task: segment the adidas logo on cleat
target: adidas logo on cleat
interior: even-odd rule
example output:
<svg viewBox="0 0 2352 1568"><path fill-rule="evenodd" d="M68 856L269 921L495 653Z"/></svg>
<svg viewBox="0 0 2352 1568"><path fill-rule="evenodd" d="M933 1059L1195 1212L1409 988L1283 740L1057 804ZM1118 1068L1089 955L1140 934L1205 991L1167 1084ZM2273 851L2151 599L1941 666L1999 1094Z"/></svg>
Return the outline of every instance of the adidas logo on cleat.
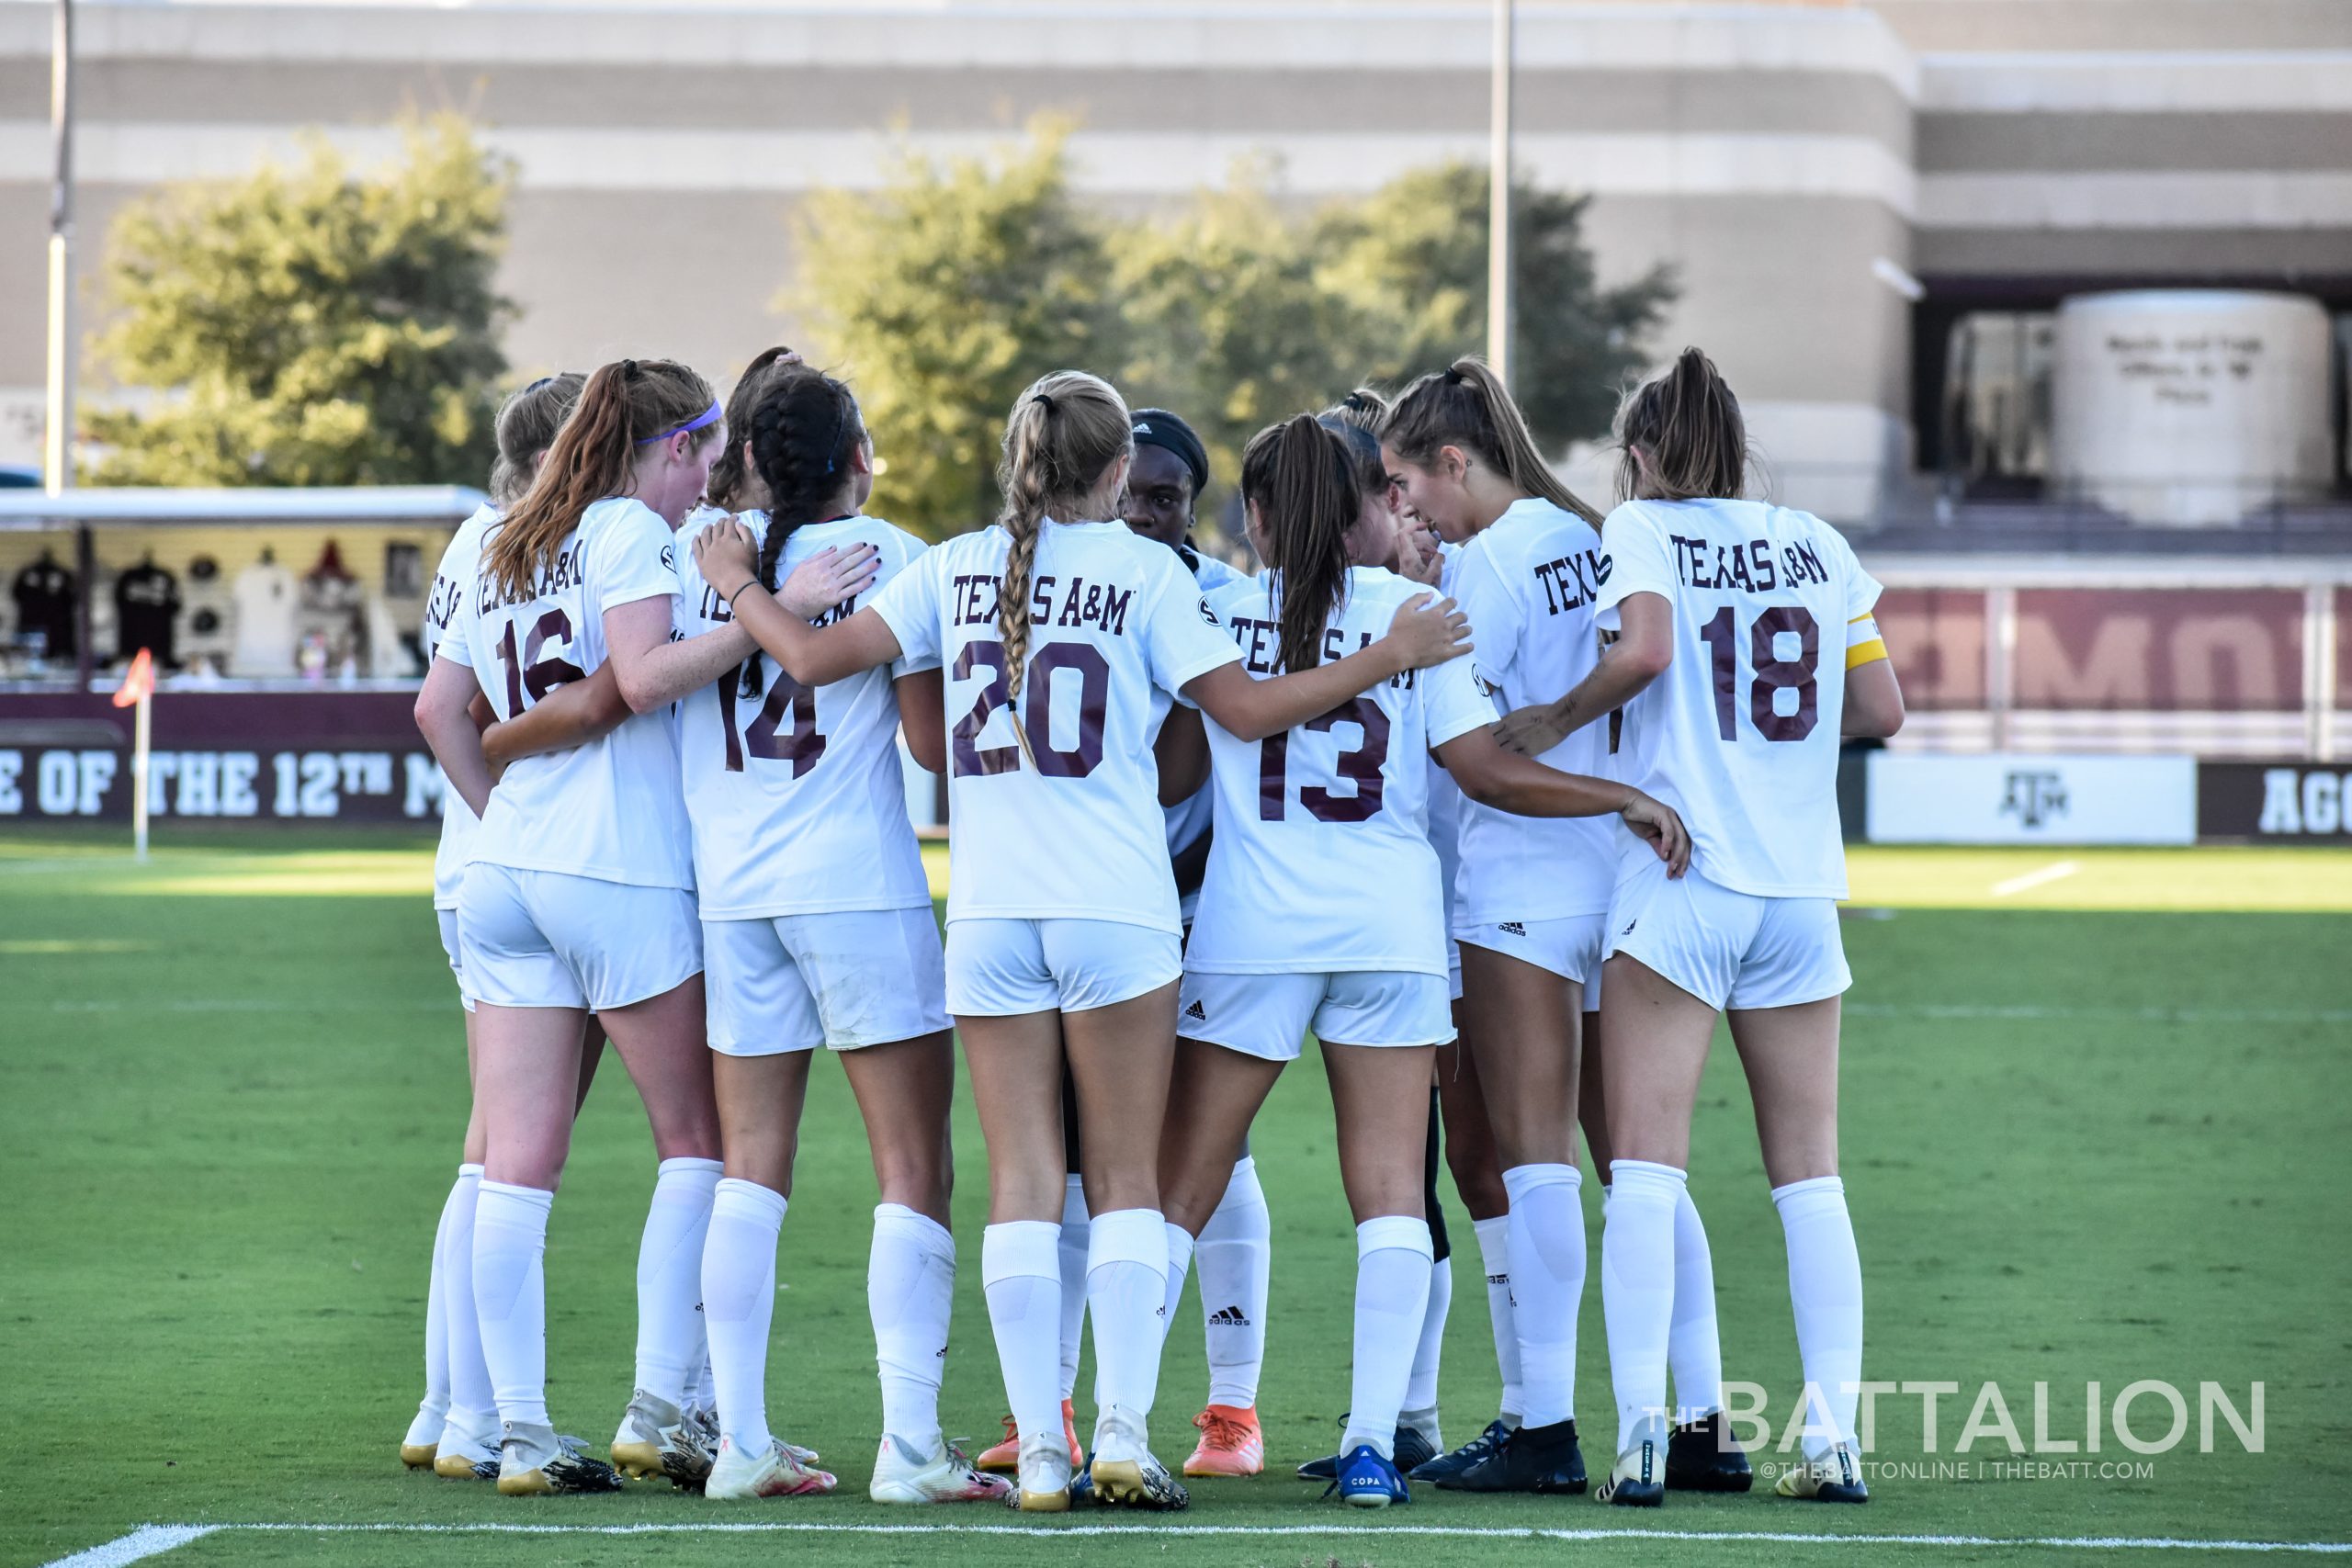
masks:
<svg viewBox="0 0 2352 1568"><path fill-rule="evenodd" d="M1184 1010L1183 1016L1189 1018L1204 1021L1206 1017L1205 1010L1202 1001L1195 999Z"/></svg>
<svg viewBox="0 0 2352 1568"><path fill-rule="evenodd" d="M1501 933L1523 938L1528 934L1524 923L1518 921L1506 921L1500 923L1497 929Z"/></svg>
<svg viewBox="0 0 2352 1568"><path fill-rule="evenodd" d="M1229 1306L1217 1312L1208 1318L1209 1325L1216 1326L1239 1327L1250 1326L1250 1320L1238 1306Z"/></svg>

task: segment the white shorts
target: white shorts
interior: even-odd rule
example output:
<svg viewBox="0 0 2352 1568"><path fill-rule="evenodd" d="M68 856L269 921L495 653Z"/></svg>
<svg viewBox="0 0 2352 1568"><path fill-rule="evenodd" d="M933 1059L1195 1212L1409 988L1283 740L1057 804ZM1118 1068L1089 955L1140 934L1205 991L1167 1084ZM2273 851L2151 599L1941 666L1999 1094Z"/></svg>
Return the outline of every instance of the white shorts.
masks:
<svg viewBox="0 0 2352 1568"><path fill-rule="evenodd" d="M1455 1001L1462 999L1464 992L1462 957L1459 941L1449 937L1447 942L1449 1000Z"/></svg>
<svg viewBox="0 0 2352 1568"><path fill-rule="evenodd" d="M842 1050L919 1038L948 1030L942 944L930 906L918 908L840 912L702 922L710 1047L728 1055L763 1055L810 1050L821 1044Z"/></svg>
<svg viewBox="0 0 2352 1568"><path fill-rule="evenodd" d="M1552 919L1456 925L1453 933L1456 941L1512 957L1586 986L1585 1008L1594 1008L1608 917L1604 912Z"/></svg>
<svg viewBox="0 0 2352 1568"><path fill-rule="evenodd" d="M1692 866L1681 879L1669 878L1664 863L1645 853L1620 876L1610 920L1609 954L1625 953L1717 1010L1743 1010L1800 1005L1840 995L1851 986L1835 900L1826 897L1774 897L1737 893L1710 880Z"/></svg>
<svg viewBox="0 0 2352 1568"><path fill-rule="evenodd" d="M458 986L462 1007L469 1012L474 1011L474 999L467 993L462 960L460 929L457 911L453 908L435 908L435 913L441 942Z"/></svg>
<svg viewBox="0 0 2352 1568"><path fill-rule="evenodd" d="M1300 1056L1306 1033L1340 1044L1368 1046L1443 1045L1455 1038L1445 976L1416 972L1371 971L1260 974L1204 973L1187 970L1180 990L1179 1036L1207 1042L1269 1061L1288 1062Z"/></svg>
<svg viewBox="0 0 2352 1568"><path fill-rule="evenodd" d="M948 924L945 946L947 1007L953 1014L980 1017L1013 1016L1046 1010L1082 1011L1108 1006L1149 993L1177 979L1183 969L1179 934L1122 922L1089 919L981 918L957 920Z"/></svg>
<svg viewBox="0 0 2352 1568"><path fill-rule="evenodd" d="M466 872L458 910L464 975L475 999L502 1007L584 1008L600 1011L661 996L702 972L701 930L693 894L684 889L634 886L552 872L519 869L476 862Z"/></svg>

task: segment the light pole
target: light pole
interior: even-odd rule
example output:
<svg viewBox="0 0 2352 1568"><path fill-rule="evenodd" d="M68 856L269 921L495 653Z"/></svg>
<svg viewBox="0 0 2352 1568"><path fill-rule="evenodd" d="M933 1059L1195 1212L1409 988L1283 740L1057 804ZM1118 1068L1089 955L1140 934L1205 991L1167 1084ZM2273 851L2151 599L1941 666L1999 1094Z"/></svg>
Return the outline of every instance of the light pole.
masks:
<svg viewBox="0 0 2352 1568"><path fill-rule="evenodd" d="M1507 387L1510 379L1510 354L1512 324L1512 280L1510 247L1513 41L1514 0L1493 0L1490 130L1490 197L1487 359Z"/></svg>
<svg viewBox="0 0 2352 1568"><path fill-rule="evenodd" d="M47 493L56 496L71 486L74 355L71 262L73 215L72 124L73 93L73 0L55 0L52 46L51 113L53 167L48 253L47 370L45 394L44 481Z"/></svg>

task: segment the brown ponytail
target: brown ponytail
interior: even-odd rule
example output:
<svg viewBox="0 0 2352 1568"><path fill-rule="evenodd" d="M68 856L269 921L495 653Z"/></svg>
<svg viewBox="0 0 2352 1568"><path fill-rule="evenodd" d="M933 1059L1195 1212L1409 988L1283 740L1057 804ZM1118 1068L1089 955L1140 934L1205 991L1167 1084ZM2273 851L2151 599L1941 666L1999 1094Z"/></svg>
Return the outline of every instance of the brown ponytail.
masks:
<svg viewBox="0 0 2352 1568"><path fill-rule="evenodd" d="M1744 491L1748 449L1738 400L1707 355L1696 347L1686 347L1668 372L1635 389L1619 408L1615 433L1621 449L1615 484L1621 500L1738 499ZM1646 462L1634 457L1637 446Z"/></svg>
<svg viewBox="0 0 2352 1568"><path fill-rule="evenodd" d="M1444 446L1467 449L1485 461L1521 493L1538 497L1598 526L1602 515L1576 496L1559 479L1541 455L1521 412L1486 361L1471 355L1455 361L1447 370L1421 376L1397 399L1379 434L1382 441L1409 461L1425 467Z"/></svg>
<svg viewBox="0 0 2352 1568"><path fill-rule="evenodd" d="M489 477L488 491L492 502L503 509L512 507L527 491L534 477L534 461L550 448L560 429L578 401L586 379L581 374L566 372L538 378L509 397L499 410L493 428L497 451Z"/></svg>
<svg viewBox="0 0 2352 1568"><path fill-rule="evenodd" d="M782 361L794 354L790 348L779 345L764 349L750 362L727 399L725 413L729 443L713 465L705 493L710 504L730 513L744 511L750 499L741 493L745 479L756 471L750 451L749 435L753 410Z"/></svg>
<svg viewBox="0 0 2352 1568"><path fill-rule="evenodd" d="M511 595L526 596L589 505L602 499L630 493L639 443L704 414L715 399L707 383L688 367L668 360L624 360L601 367L588 379L571 417L563 423L527 492L492 530L484 550L483 575ZM700 432L697 444L716 432Z"/></svg>
<svg viewBox="0 0 2352 1568"><path fill-rule="evenodd" d="M1000 586L998 626L1004 654L1008 705L1015 711L1015 730L1024 757L1031 745L1017 713L1031 635L1030 588L1040 531L1046 517L1080 522L1110 466L1131 450L1131 415L1117 391L1100 378L1080 371L1058 371L1040 378L1019 396L1007 423L997 481L1006 502L998 521L1012 537Z"/></svg>
<svg viewBox="0 0 2352 1568"><path fill-rule="evenodd" d="M1345 536L1357 520L1364 498L1348 441L1312 415L1303 414L1261 431L1244 450L1241 490L1246 502L1258 506L1270 548L1269 569L1281 574L1282 597L1278 614L1281 668L1295 673L1321 664L1327 624L1346 602L1350 566Z"/></svg>

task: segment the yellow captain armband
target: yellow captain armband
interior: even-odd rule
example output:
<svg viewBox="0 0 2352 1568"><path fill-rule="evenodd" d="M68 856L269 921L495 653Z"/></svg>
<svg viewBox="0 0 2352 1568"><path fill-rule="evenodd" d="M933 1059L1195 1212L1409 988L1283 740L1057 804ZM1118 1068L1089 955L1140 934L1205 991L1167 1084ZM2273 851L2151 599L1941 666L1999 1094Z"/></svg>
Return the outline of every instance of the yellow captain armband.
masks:
<svg viewBox="0 0 2352 1568"><path fill-rule="evenodd" d="M1870 663L1888 659L1889 655L1873 616L1867 615L1854 618L1849 625L1845 668L1849 671Z"/></svg>

